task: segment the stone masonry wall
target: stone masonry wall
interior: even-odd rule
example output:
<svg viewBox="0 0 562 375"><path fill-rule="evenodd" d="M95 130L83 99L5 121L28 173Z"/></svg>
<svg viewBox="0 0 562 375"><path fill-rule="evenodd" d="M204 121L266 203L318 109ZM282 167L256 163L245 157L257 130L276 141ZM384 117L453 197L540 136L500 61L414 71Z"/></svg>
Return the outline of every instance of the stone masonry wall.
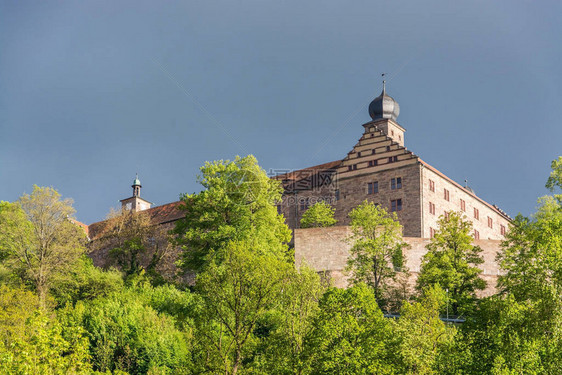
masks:
<svg viewBox="0 0 562 375"><path fill-rule="evenodd" d="M325 272L331 279L335 287L347 287L347 279L345 268L351 244L347 239L351 234L351 229L347 226L339 227L300 229L295 230L295 259L297 267L306 264L318 272ZM499 250L501 241L497 240L475 240L474 244L480 246L483 250L484 263L480 267L482 271L481 277L487 282L487 287L479 296L488 296L496 293L496 285L499 269L495 261L495 257ZM405 251L406 265L410 272L409 285L413 286L420 271L422 257L427 251L425 247L431 239L406 237L404 239L411 247Z"/></svg>
<svg viewBox="0 0 562 375"><path fill-rule="evenodd" d="M475 196L457 184L451 182L428 168L422 168L423 191L423 232L420 237L430 238L430 228L437 229L437 222L439 218L446 211L461 211L461 200L464 200L464 213L467 219L473 223L473 228L478 231L480 240L490 239L495 240L503 240L504 236L501 232L501 226L507 230L509 223L507 219ZM444 191L446 188L449 192L449 200L444 199ZM430 203L435 204L435 214L430 212ZM430 190L430 181L433 181L434 191ZM478 211L478 218L475 217L475 207ZM491 218L491 228L489 227L488 218Z"/></svg>

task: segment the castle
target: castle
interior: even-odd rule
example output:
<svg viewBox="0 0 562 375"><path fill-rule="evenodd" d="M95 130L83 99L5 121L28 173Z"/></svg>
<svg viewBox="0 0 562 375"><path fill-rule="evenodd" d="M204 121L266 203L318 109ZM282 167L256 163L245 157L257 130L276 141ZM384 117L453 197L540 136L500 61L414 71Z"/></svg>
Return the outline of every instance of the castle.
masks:
<svg viewBox="0 0 562 375"><path fill-rule="evenodd" d="M284 189L283 199L276 209L285 216L287 225L294 231L295 256L297 264L304 261L319 271L326 271L332 275L336 285L345 286L344 269L349 247L344 240L349 234L349 212L366 199L396 213L402 226L405 239L411 246L406 255L408 268L415 274L419 269L421 258L425 252L425 246L435 233L439 217L453 211L461 211L473 224L475 242L484 249L483 277L494 281L498 274L495 255L511 221L510 217L500 209L478 197L473 190L454 181L424 161L405 147L405 129L396 121L400 111L398 103L387 94L384 81L382 93L369 104L370 121L363 125L363 134L350 152L342 159L273 177L281 182ZM150 202L140 197L141 184L137 176L132 186L134 196L121 200L123 208L135 211L146 211L151 217L154 224L170 226L182 216L177 202L151 208ZM336 227L329 228L299 229L299 223L303 213L317 201L326 201L333 206L338 223ZM99 237L103 231L104 221L88 225L90 238ZM103 259L94 257L95 264L103 265Z"/></svg>

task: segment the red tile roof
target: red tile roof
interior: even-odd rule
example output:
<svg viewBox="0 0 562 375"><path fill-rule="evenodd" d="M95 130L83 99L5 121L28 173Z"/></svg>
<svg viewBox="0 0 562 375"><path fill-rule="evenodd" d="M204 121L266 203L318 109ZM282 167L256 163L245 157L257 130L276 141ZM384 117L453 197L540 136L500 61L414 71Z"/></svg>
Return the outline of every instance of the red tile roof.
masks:
<svg viewBox="0 0 562 375"><path fill-rule="evenodd" d="M314 171L329 170L333 170L341 164L342 160L334 161L314 166L306 168L300 170L296 170L283 174L272 177L273 179L280 180L289 180L293 181L297 179L301 179L307 172ZM310 176L308 174L306 177Z"/></svg>
<svg viewBox="0 0 562 375"><path fill-rule="evenodd" d="M151 221L154 225L163 224L175 221L184 216L184 213L180 210L181 201L174 202L154 207L138 212L138 214L143 214L150 215ZM91 239L96 239L102 236L104 232L108 229L108 224L112 221L109 219L90 224L87 231Z"/></svg>

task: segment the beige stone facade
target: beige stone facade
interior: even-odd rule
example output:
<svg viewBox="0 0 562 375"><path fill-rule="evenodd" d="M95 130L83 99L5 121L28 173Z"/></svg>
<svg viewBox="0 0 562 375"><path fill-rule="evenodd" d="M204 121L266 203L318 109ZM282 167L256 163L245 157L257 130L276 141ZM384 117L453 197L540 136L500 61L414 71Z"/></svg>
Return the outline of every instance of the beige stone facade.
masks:
<svg viewBox="0 0 562 375"><path fill-rule="evenodd" d="M347 287L347 274L345 270L352 242L348 239L351 235L351 229L346 225L326 228L295 229L295 260L297 267L305 264L319 272L324 273L330 278L333 285L339 287ZM485 290L480 292L480 296L488 296L496 293L496 282L500 272L495 261L496 255L500 248L501 240L475 240L474 244L480 246L483 250L484 263L480 267L482 271L481 278L488 282ZM422 258L427 251L426 246L431 239L414 237L405 237L404 241L410 246L404 252L407 267L410 273L408 283L412 288L420 271Z"/></svg>

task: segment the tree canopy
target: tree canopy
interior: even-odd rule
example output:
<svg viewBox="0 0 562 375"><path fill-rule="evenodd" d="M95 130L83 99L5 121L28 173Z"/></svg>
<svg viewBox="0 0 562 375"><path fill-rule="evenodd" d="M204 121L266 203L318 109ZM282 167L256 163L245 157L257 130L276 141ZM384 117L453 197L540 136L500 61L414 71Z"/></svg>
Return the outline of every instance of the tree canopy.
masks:
<svg viewBox="0 0 562 375"><path fill-rule="evenodd" d="M352 234L350 240L352 244L346 270L350 272L350 281L355 284L364 283L373 289L379 305L383 300L388 281L392 280L396 274L404 265L403 249L408 245L402 240L402 228L395 213L390 214L383 208L369 201L365 201L350 212Z"/></svg>
<svg viewBox="0 0 562 375"><path fill-rule="evenodd" d="M323 227L327 227L335 225L337 221L334 217L334 210L332 206L325 202L321 201L316 203L307 210L302 216L300 223L301 228Z"/></svg>
<svg viewBox="0 0 562 375"><path fill-rule="evenodd" d="M419 291L430 286L439 285L448 292L448 304L453 315L459 315L470 309L476 298L476 291L485 289L486 283L480 276L481 271L478 266L484 262L481 255L482 249L478 246L473 245L472 228L472 223L463 218L462 213L450 212L447 217L442 216L438 222L439 227L431 241L427 246L428 251L423 257L421 270L417 280L417 287Z"/></svg>
<svg viewBox="0 0 562 375"><path fill-rule="evenodd" d="M178 222L175 229L177 243L183 248L182 267L200 272L212 260L217 261L216 257L220 255L219 249L223 249L229 241L256 241L262 245L251 246L257 250L271 253L277 256L286 256L288 248L287 244L290 240L291 233L284 221L283 216L278 214L275 205L281 198L282 190L280 182L269 178L264 170L260 168L255 158L250 155L243 158L236 157L234 161L224 161L206 162L197 181L203 186L203 192L192 194L183 194L182 199L182 208L186 216Z"/></svg>

